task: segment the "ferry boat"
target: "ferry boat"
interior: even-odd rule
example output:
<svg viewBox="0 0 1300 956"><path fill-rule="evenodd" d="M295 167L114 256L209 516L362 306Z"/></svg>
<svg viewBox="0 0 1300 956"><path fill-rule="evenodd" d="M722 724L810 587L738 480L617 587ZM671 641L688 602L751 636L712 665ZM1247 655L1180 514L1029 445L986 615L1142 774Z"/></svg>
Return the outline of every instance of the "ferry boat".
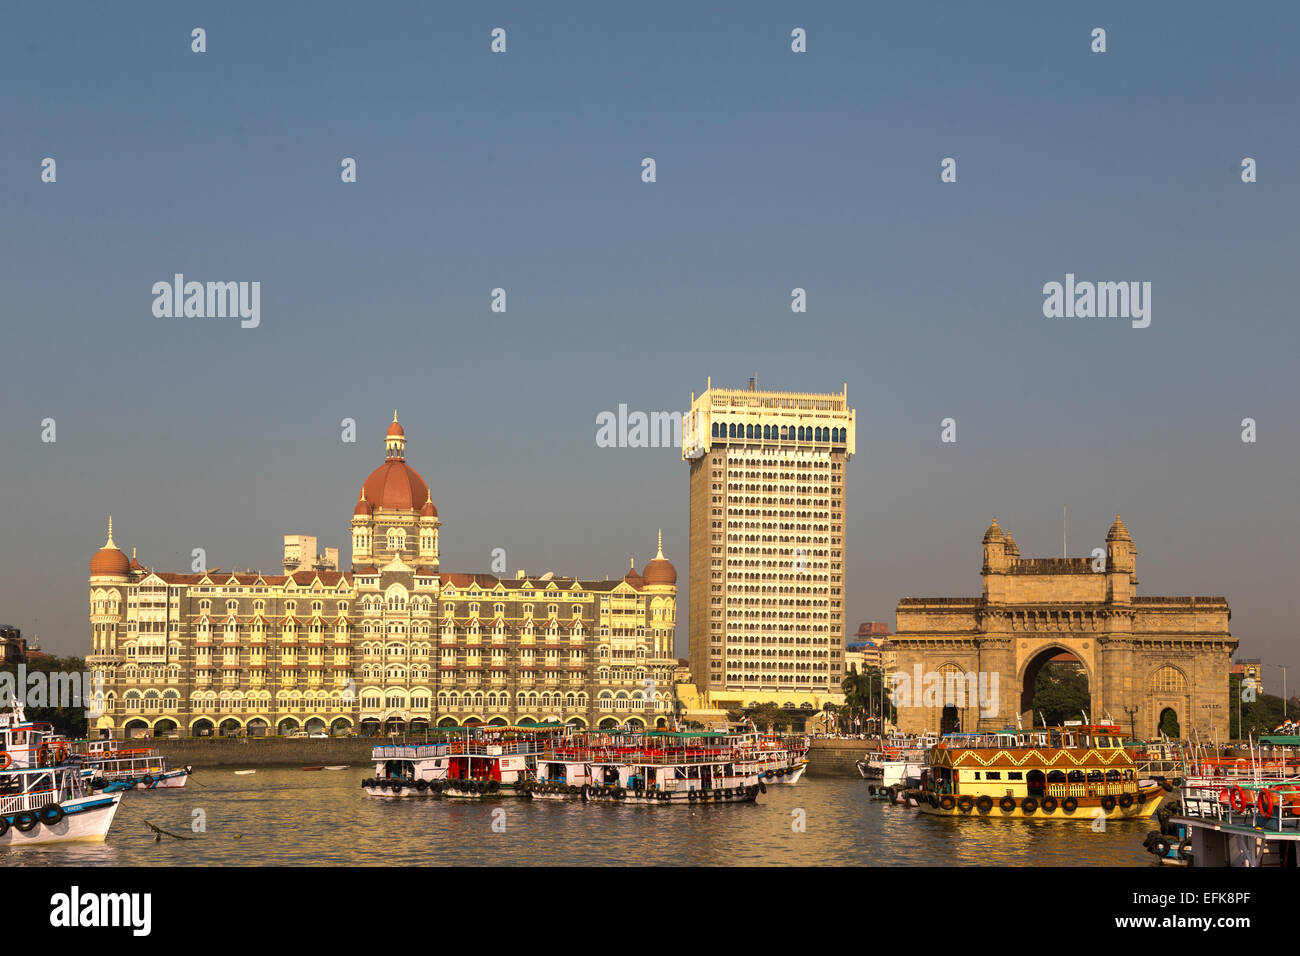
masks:
<svg viewBox="0 0 1300 956"><path fill-rule="evenodd" d="M129 788L148 790L183 788L193 769L189 766L173 770L167 757L162 755L154 748L122 747L119 742L110 738L77 741L72 743L72 759L86 769L95 787L108 783L124 783Z"/></svg>
<svg viewBox="0 0 1300 956"><path fill-rule="evenodd" d="M433 744L395 744L375 746L371 752L377 775L362 781L362 787L370 796L439 796L461 798L477 798L499 796L529 796L529 786L549 733L529 727L478 728L475 736L465 731L461 738Z"/></svg>
<svg viewBox="0 0 1300 956"><path fill-rule="evenodd" d="M807 755L811 742L806 738L783 738L778 736L749 733L724 737L724 745L731 748L736 759L737 767L743 772L753 771L764 783L795 784L800 780L809 766Z"/></svg>
<svg viewBox="0 0 1300 956"><path fill-rule="evenodd" d="M49 724L26 722L22 705L15 701L10 714L0 714L0 822L0 847L15 847L69 842L104 842L122 796L120 785L110 784L99 794L91 790L81 767L67 759L70 753L67 742L55 736Z"/></svg>
<svg viewBox="0 0 1300 956"><path fill-rule="evenodd" d="M1171 784L1139 779L1134 761L1124 746L1119 729L1113 725L1068 724L1062 727L992 733L946 735L929 753L928 765L916 801L921 812L941 816L1090 821L1103 816L1108 820L1149 818L1172 788Z"/></svg>
<svg viewBox="0 0 1300 956"><path fill-rule="evenodd" d="M1186 834L1177 852L1190 866L1251 868L1264 867L1297 868L1300 864L1300 779L1284 783L1236 783L1222 788L1222 798L1211 802L1189 799L1188 791L1198 789L1196 785L1184 786L1183 810L1169 819L1167 828ZM1168 857L1170 843L1159 834L1149 834L1147 848L1159 856Z"/></svg>
<svg viewBox="0 0 1300 956"><path fill-rule="evenodd" d="M766 785L752 761L737 759L736 752L726 741L727 735L707 732L688 733L654 731L643 734L643 745L615 754L593 754L589 761L591 781L582 788L583 800L641 804L674 804L679 805L754 802L760 792L766 792Z"/></svg>

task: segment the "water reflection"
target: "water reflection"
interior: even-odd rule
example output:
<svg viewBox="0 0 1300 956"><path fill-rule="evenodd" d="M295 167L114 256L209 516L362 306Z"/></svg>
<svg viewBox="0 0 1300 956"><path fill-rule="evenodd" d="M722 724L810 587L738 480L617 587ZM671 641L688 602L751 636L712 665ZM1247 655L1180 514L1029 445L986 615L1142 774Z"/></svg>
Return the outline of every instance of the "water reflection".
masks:
<svg viewBox="0 0 1300 956"><path fill-rule="evenodd" d="M774 786L754 804L673 807L504 800L472 802L424 799L382 800L366 797L358 787L364 768L338 772L263 769L249 777L222 770L198 771L184 790L127 793L106 844L0 851L0 863L7 865L107 866L246 865L366 866L441 865L822 865L839 866L1016 865L1151 865L1140 839L1154 824L1112 823L1100 834L1088 825L929 817L869 800L865 782L851 778L806 778L796 786ZM145 821L193 839L156 841ZM196 810L204 814L207 833L192 833ZM804 832L795 829L796 811L803 811ZM504 821L504 832L493 832L493 821Z"/></svg>

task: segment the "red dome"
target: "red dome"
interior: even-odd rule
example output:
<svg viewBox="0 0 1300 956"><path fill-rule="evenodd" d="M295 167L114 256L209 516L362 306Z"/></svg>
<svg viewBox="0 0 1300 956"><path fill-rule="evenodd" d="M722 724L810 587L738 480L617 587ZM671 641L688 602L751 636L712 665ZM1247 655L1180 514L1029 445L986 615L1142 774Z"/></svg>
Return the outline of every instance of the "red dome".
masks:
<svg viewBox="0 0 1300 956"><path fill-rule="evenodd" d="M128 576L130 569L129 561L123 552L116 548L105 547L100 550L92 557L89 567L91 576Z"/></svg>
<svg viewBox="0 0 1300 956"><path fill-rule="evenodd" d="M430 496L428 487L419 474L402 460L389 459L370 474L363 486L365 498L372 508L418 511Z"/></svg>
<svg viewBox="0 0 1300 956"><path fill-rule="evenodd" d="M369 516L371 513L371 507L365 496L365 491L363 486L360 496L354 508L354 516Z"/></svg>
<svg viewBox="0 0 1300 956"><path fill-rule="evenodd" d="M647 564L643 573L643 580L646 585L675 585L677 578L675 567L664 557L656 557Z"/></svg>
<svg viewBox="0 0 1300 956"><path fill-rule="evenodd" d="M438 517L438 512L436 507L432 501L429 495L420 512L421 517Z"/></svg>
<svg viewBox="0 0 1300 956"><path fill-rule="evenodd" d="M92 558L89 565L90 576L108 576L129 577L130 571L130 564L124 553L118 549L113 540L112 533L112 520L110 516L108 527L108 535L105 545Z"/></svg>
<svg viewBox="0 0 1300 956"><path fill-rule="evenodd" d="M404 429L396 419L389 425L387 432L387 436L390 437L398 436L405 437Z"/></svg>
<svg viewBox="0 0 1300 956"><path fill-rule="evenodd" d="M677 578L675 567L665 558L662 548L662 531L660 531L658 549L655 557L646 566L643 573L643 580L645 585L675 585Z"/></svg>

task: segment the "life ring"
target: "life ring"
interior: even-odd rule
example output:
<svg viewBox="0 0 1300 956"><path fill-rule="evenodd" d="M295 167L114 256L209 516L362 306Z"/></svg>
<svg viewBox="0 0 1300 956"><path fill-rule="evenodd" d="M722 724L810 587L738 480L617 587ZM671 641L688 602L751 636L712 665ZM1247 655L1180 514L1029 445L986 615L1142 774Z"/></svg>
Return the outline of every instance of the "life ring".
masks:
<svg viewBox="0 0 1300 956"><path fill-rule="evenodd" d="M1115 808L1117 800L1114 796L1109 794L1102 797L1101 802L1102 809L1108 813Z"/></svg>
<svg viewBox="0 0 1300 956"><path fill-rule="evenodd" d="M1134 799L1132 793L1124 792L1118 799L1119 806L1123 809L1127 809L1133 805Z"/></svg>
<svg viewBox="0 0 1300 956"><path fill-rule="evenodd" d="M974 806L974 799L968 795L963 795L957 799L957 807L960 812L965 813L970 813Z"/></svg>
<svg viewBox="0 0 1300 956"><path fill-rule="evenodd" d="M1042 808L1044 812L1050 814L1056 811L1058 807L1058 802L1054 796L1046 796L1042 802Z"/></svg>
<svg viewBox="0 0 1300 956"><path fill-rule="evenodd" d="M1230 793L1229 800L1231 808L1237 812L1244 812L1246 804L1245 794L1241 787L1234 785Z"/></svg>
<svg viewBox="0 0 1300 956"><path fill-rule="evenodd" d="M1022 811L1027 815L1033 814L1038 808L1038 799L1031 797L1026 797L1021 804Z"/></svg>
<svg viewBox="0 0 1300 956"><path fill-rule="evenodd" d="M10 755L6 752L0 752L0 770L8 769L12 761Z"/></svg>
<svg viewBox="0 0 1300 956"><path fill-rule="evenodd" d="M55 803L48 803L37 811L37 815L41 822L50 827L57 825L67 814L60 805Z"/></svg>
<svg viewBox="0 0 1300 956"><path fill-rule="evenodd" d="M1010 812L1014 810L1016 805L1015 800L1009 796L1004 796L999 802L1000 809L1005 812Z"/></svg>
<svg viewBox="0 0 1300 956"><path fill-rule="evenodd" d="M13 824L19 831L25 833L31 831L39 822L37 815L34 811L23 811L16 814L13 818Z"/></svg>
<svg viewBox="0 0 1300 956"><path fill-rule="evenodd" d="M1162 857L1166 856L1170 848L1170 841L1164 835L1160 835L1152 841L1149 848L1152 853L1158 856Z"/></svg>
<svg viewBox="0 0 1300 956"><path fill-rule="evenodd" d="M688 801L693 802L697 801L697 793L694 789L688 790Z"/></svg>
<svg viewBox="0 0 1300 956"><path fill-rule="evenodd" d="M1190 840L1185 838L1178 843L1177 852L1180 859L1190 862L1192 859L1192 845Z"/></svg>
<svg viewBox="0 0 1300 956"><path fill-rule="evenodd" d="M946 811L953 809L956 803L955 799L950 794L944 794L939 800L939 808Z"/></svg>
<svg viewBox="0 0 1300 956"><path fill-rule="evenodd" d="M1257 797L1257 807L1260 814L1266 817L1272 817L1274 812L1275 806L1274 794L1269 790L1265 789L1258 792Z"/></svg>
<svg viewBox="0 0 1300 956"><path fill-rule="evenodd" d="M993 806L993 799L987 795L982 795L976 802L976 806L980 813L986 813L990 812Z"/></svg>

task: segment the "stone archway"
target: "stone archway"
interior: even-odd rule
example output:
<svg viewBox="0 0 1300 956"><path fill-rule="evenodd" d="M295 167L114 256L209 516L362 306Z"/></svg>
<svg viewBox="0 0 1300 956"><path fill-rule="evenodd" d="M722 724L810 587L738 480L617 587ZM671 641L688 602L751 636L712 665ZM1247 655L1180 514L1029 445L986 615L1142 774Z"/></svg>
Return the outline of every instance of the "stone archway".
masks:
<svg viewBox="0 0 1300 956"><path fill-rule="evenodd" d="M1092 714L1091 696L1093 689L1092 675L1083 656L1065 644L1056 642L1037 648L1021 661L1019 687L1019 713L1022 727L1027 729L1043 722L1033 706L1040 673L1051 664L1052 669L1067 674L1070 669L1076 668L1086 685L1088 693L1087 709L1091 718ZM1058 723L1064 719L1082 719L1082 713L1072 714L1046 714L1049 723Z"/></svg>
<svg viewBox="0 0 1300 956"><path fill-rule="evenodd" d="M1177 711L1172 707L1166 707L1159 713L1157 728L1158 733L1175 740L1181 738L1181 728Z"/></svg>

